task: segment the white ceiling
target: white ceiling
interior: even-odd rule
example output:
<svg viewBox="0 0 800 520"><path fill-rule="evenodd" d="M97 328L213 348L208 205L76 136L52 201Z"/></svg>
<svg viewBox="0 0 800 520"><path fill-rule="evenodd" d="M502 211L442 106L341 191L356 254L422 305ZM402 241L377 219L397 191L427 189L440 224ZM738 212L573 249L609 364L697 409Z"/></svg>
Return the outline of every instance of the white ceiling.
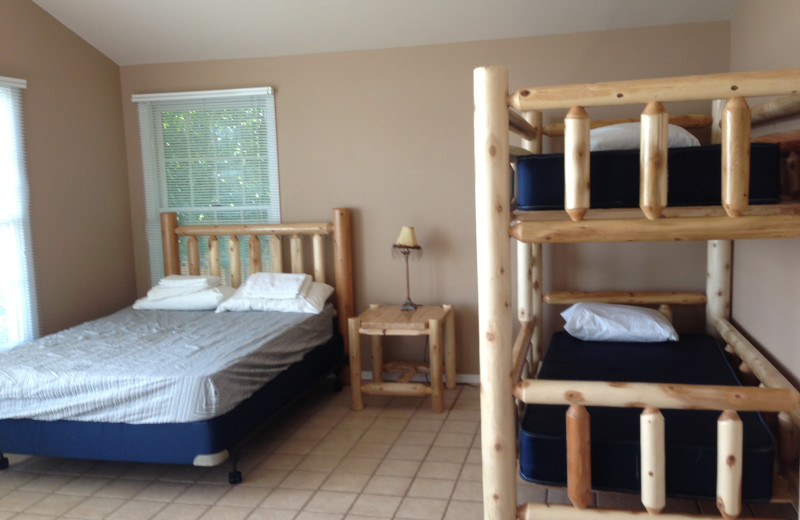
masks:
<svg viewBox="0 0 800 520"><path fill-rule="evenodd" d="M128 65L217 59L263 57L448 43L684 23L731 20L738 0L33 0L42 8L119 65Z"/></svg>

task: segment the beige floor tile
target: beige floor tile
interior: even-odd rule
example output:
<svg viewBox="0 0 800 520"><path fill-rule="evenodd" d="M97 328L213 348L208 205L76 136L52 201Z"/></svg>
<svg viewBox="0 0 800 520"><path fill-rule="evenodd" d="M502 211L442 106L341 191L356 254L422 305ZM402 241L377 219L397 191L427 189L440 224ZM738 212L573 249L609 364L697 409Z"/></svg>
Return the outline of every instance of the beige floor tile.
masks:
<svg viewBox="0 0 800 520"><path fill-rule="evenodd" d="M87 477L79 477L58 488L58 494L68 494L84 496L89 496L108 485L111 481L105 478Z"/></svg>
<svg viewBox="0 0 800 520"><path fill-rule="evenodd" d="M406 497L402 501L394 518L400 518L414 520L439 520L443 518L448 502L445 500L422 498Z"/></svg>
<svg viewBox="0 0 800 520"><path fill-rule="evenodd" d="M199 518L201 520L244 520L254 510L251 508L245 508L239 507L214 505L208 508Z"/></svg>
<svg viewBox="0 0 800 520"><path fill-rule="evenodd" d="M375 421L375 417L366 417L359 414L362 412L355 412L359 415L346 415L336 426L337 429L351 429L363 432L369 428Z"/></svg>
<svg viewBox="0 0 800 520"><path fill-rule="evenodd" d="M410 431L406 430L397 438L396 443L401 444L405 444L429 446L433 444L437 434L434 432L424 432Z"/></svg>
<svg viewBox="0 0 800 520"><path fill-rule="evenodd" d="M295 520L340 520L345 516L341 514L323 513L317 512L301 511L295 518Z"/></svg>
<svg viewBox="0 0 800 520"><path fill-rule="evenodd" d="M49 474L42 474L18 487L22 490L46 493L51 493L71 482L76 477L72 476Z"/></svg>
<svg viewBox="0 0 800 520"><path fill-rule="evenodd" d="M386 458L390 459L421 460L425 459L430 447L425 445L398 444L393 446L391 450L387 453Z"/></svg>
<svg viewBox="0 0 800 520"><path fill-rule="evenodd" d="M482 469L480 464L464 464L461 474L459 478L462 480L477 482L482 482Z"/></svg>
<svg viewBox="0 0 800 520"><path fill-rule="evenodd" d="M201 517L208 509L208 505L181 503L173 503L167 505L153 517L153 520L195 520Z"/></svg>
<svg viewBox="0 0 800 520"><path fill-rule="evenodd" d="M114 498L129 499L134 497L150 484L146 481L136 480L124 480L119 480L113 481L106 486L100 489L94 493L94 496L108 498Z"/></svg>
<svg viewBox="0 0 800 520"><path fill-rule="evenodd" d="M420 466L420 461L404 460L386 459L377 467L375 474L383 476L413 477L416 473Z"/></svg>
<svg viewBox="0 0 800 520"><path fill-rule="evenodd" d="M435 447L441 446L469 448L472 444L474 437L473 433L466 434L458 433L448 433L440 432L433 443Z"/></svg>
<svg viewBox="0 0 800 520"><path fill-rule="evenodd" d="M260 464L255 469L257 470L263 468L269 469L292 470L300 463L303 458L303 455L297 454L276 453L268 457Z"/></svg>
<svg viewBox="0 0 800 520"><path fill-rule="evenodd" d="M363 435L360 439L360 443L368 443L391 444L395 442L401 433L397 431L380 429L373 426L363 434Z"/></svg>
<svg viewBox="0 0 800 520"><path fill-rule="evenodd" d="M63 514L64 517L97 520L105 518L114 511L120 507L126 502L124 499L112 498L89 497L67 512Z"/></svg>
<svg viewBox="0 0 800 520"><path fill-rule="evenodd" d="M265 488L273 488L278 486L286 477L291 472L287 470L280 470L262 467L260 466L244 475L241 486L245 486Z"/></svg>
<svg viewBox="0 0 800 520"><path fill-rule="evenodd" d="M425 478L415 478L406 496L414 497L444 499L449 500L455 487L456 480L433 479Z"/></svg>
<svg viewBox="0 0 800 520"><path fill-rule="evenodd" d="M441 428L444 422L444 419L433 419L421 418L416 415L410 419L405 429L407 431L430 432L438 432Z"/></svg>
<svg viewBox="0 0 800 520"><path fill-rule="evenodd" d="M323 438L327 441L347 443L349 445L355 444L363 434L365 430L361 430L352 428L346 428L336 427Z"/></svg>
<svg viewBox="0 0 800 520"><path fill-rule="evenodd" d="M477 502L457 501L451 501L448 506L445 515L444 520L483 520L483 509L482 504Z"/></svg>
<svg viewBox="0 0 800 520"><path fill-rule="evenodd" d="M319 488L327 477L327 473L295 470L289 473L289 475L279 484L278 488L315 490Z"/></svg>
<svg viewBox="0 0 800 520"><path fill-rule="evenodd" d="M409 417L396 417L384 415L380 415L373 423L372 428L394 431L401 431L406 427L409 421Z"/></svg>
<svg viewBox="0 0 800 520"><path fill-rule="evenodd" d="M371 476L367 474L349 473L337 471L331 474L323 484L320 489L326 491L352 492L357 493L361 492Z"/></svg>
<svg viewBox="0 0 800 520"><path fill-rule="evenodd" d="M477 431L479 426L479 422L469 421L460 421L451 419L447 419L440 430L441 433L453 433L474 435Z"/></svg>
<svg viewBox="0 0 800 520"><path fill-rule="evenodd" d="M258 506L261 508L291 510L300 510L311 497L314 491L306 490L282 489L276 489L266 497L264 501Z"/></svg>
<svg viewBox="0 0 800 520"><path fill-rule="evenodd" d="M275 453L280 454L289 454L306 455L314 449L319 442L315 440L289 439L276 448Z"/></svg>
<svg viewBox="0 0 800 520"><path fill-rule="evenodd" d="M336 468L337 472L364 474L372 474L381 462L381 458L368 458L349 455L345 458L344 458Z"/></svg>
<svg viewBox="0 0 800 520"><path fill-rule="evenodd" d="M27 513L58 516L72 509L78 504L86 499L86 497L75 495L66 495L50 494L24 510Z"/></svg>
<svg viewBox="0 0 800 520"><path fill-rule="evenodd" d="M199 483L187 488L183 491L172 500L176 503L206 505L210 505L216 503L218 499L228 492L230 486L203 484Z"/></svg>
<svg viewBox="0 0 800 520"><path fill-rule="evenodd" d="M315 455L330 456L344 456L356 445L356 441L348 442L342 442L328 441L327 439L318 443L311 453Z"/></svg>
<svg viewBox="0 0 800 520"><path fill-rule="evenodd" d="M277 510L263 509L259 508L254 510L247 518L247 520L293 520L298 513L298 511L282 510Z"/></svg>
<svg viewBox="0 0 800 520"><path fill-rule="evenodd" d="M168 466L159 464L135 464L127 471L121 475L121 478L133 480L144 480L151 481L156 480L170 469Z"/></svg>
<svg viewBox="0 0 800 520"><path fill-rule="evenodd" d="M16 489L31 481L39 475L32 473L20 472L12 470L8 470L0 479L0 490Z"/></svg>
<svg viewBox="0 0 800 520"><path fill-rule="evenodd" d="M15 490L15 491L4 496L0 502L0 511L5 511L20 512L49 496L49 494L40 492L20 490Z"/></svg>
<svg viewBox="0 0 800 520"><path fill-rule="evenodd" d="M363 491L366 494L397 496L404 496L410 486L413 478L407 477L383 476L377 475L372 477Z"/></svg>
<svg viewBox="0 0 800 520"><path fill-rule="evenodd" d="M323 513L340 514L344 515L349 509L357 497L357 493L347 493L324 491L318 491L302 509L306 511Z"/></svg>
<svg viewBox="0 0 800 520"><path fill-rule="evenodd" d="M383 458L392 447L392 443L386 443L364 442L363 439L359 442L347 453L349 457Z"/></svg>
<svg viewBox="0 0 800 520"><path fill-rule="evenodd" d="M58 520L60 517L49 515L43 515L32 513L26 513L22 512L13 516L13 520Z"/></svg>
<svg viewBox="0 0 800 520"><path fill-rule="evenodd" d="M155 502L170 502L172 501L187 489L187 485L178 483L160 482L154 482L142 490L139 494L135 496L135 499L139 500Z"/></svg>
<svg viewBox="0 0 800 520"><path fill-rule="evenodd" d="M376 517L386 517L391 518L397 509L403 497L398 496L372 495L365 494L361 494L356 500L350 511L350 515L356 515Z"/></svg>
<svg viewBox="0 0 800 520"><path fill-rule="evenodd" d="M457 463L425 461L420 468L417 476L422 478L445 479L453 480L454 481L459 478L459 475L462 469L462 465Z"/></svg>
<svg viewBox="0 0 800 520"><path fill-rule="evenodd" d="M459 480L456 484L452 497L453 500L483 502L483 488L481 482L472 482ZM517 501L521 502L524 500L519 500ZM544 498L542 495L542 502Z"/></svg>
<svg viewBox="0 0 800 520"><path fill-rule="evenodd" d="M448 415L448 420L463 421L480 422L480 409L474 410L451 410Z"/></svg>
<svg viewBox="0 0 800 520"><path fill-rule="evenodd" d="M273 490L264 488L240 486L230 486L225 489L225 493L216 502L217 505L227 505L239 507L257 507L268 495Z"/></svg>
<svg viewBox="0 0 800 520"><path fill-rule="evenodd" d="M460 448L440 446L433 446L428 452L424 460L435 462L447 462L460 464L465 462L468 452L468 448Z"/></svg>
<svg viewBox="0 0 800 520"><path fill-rule="evenodd" d="M466 462L472 464L482 464L482 457L481 448L474 448L470 448L467 457Z"/></svg>
<svg viewBox="0 0 800 520"><path fill-rule="evenodd" d="M132 500L127 502L108 516L109 520L149 520L167 505L159 502L153 502Z"/></svg>

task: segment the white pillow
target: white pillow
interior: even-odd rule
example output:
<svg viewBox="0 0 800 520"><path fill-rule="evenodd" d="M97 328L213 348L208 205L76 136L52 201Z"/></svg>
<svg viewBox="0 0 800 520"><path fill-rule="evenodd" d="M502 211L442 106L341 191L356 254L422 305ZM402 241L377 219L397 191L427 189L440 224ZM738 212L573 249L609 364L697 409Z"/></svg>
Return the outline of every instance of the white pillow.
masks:
<svg viewBox="0 0 800 520"><path fill-rule="evenodd" d="M188 311L215 310L218 305L235 293L234 288L221 286L182 295L166 298L156 299L152 299L145 297L138 300L133 304L133 308L137 310L184 310Z"/></svg>
<svg viewBox="0 0 800 520"><path fill-rule="evenodd" d="M326 302L334 291L332 286L318 282L312 282L306 294L293 299L279 298L281 299L259 298L249 296L244 286L239 288L233 296L223 302L216 308L216 312L230 311L234 312L249 311L269 311L307 313L319 314L323 309Z"/></svg>
<svg viewBox="0 0 800 520"><path fill-rule="evenodd" d="M609 150L619 150L640 149L641 124L636 122L611 125L597 128L590 130L590 151ZM699 140L692 134L683 128L675 125L669 124L668 129L668 147L685 147L700 146Z"/></svg>
<svg viewBox="0 0 800 520"><path fill-rule="evenodd" d="M661 312L653 309L635 306L600 303L576 303L560 314L566 320L565 329L570 335L583 340L635 342L648 342L675 341L679 338L673 326Z"/></svg>

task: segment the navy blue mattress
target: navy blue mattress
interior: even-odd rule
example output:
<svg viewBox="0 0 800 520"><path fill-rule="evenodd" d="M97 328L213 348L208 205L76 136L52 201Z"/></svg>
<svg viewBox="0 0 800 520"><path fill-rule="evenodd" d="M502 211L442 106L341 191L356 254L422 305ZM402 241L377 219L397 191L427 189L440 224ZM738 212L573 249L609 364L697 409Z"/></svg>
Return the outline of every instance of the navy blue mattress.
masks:
<svg viewBox="0 0 800 520"><path fill-rule="evenodd" d="M299 361L261 387L257 392L224 415L206 421L160 424L134 424L69 421L44 421L28 419L0 420L0 452L72 458L157 463L192 464L196 455L213 454L234 447L263 422L314 382L342 365L344 357L341 335L335 333L332 339L309 352Z"/></svg>
<svg viewBox="0 0 800 520"><path fill-rule="evenodd" d="M721 205L721 153L719 145L668 149L668 206ZM592 208L614 208L639 207L640 151L630 150L592 152L590 157L591 187L590 204ZM564 154L536 154L517 158L517 208L523 210L564 209ZM780 151L778 143L751 143L750 204L778 203L780 199Z"/></svg>
<svg viewBox="0 0 800 520"><path fill-rule="evenodd" d="M555 333L540 372L539 379L618 381L726 385L740 385L716 339L706 335L682 335L679 342L635 343L581 341L564 332ZM714 500L716 495L716 423L719 413L714 411L686 410L662 410L665 419L667 495L679 497ZM640 493L640 478L639 409L599 407L587 407L591 423L592 486L599 490ZM565 405L527 405L521 422L520 441L520 472L523 479L542 485L566 486ZM754 502L769 500L772 492L774 440L759 413L740 413L744 429L743 500Z"/></svg>

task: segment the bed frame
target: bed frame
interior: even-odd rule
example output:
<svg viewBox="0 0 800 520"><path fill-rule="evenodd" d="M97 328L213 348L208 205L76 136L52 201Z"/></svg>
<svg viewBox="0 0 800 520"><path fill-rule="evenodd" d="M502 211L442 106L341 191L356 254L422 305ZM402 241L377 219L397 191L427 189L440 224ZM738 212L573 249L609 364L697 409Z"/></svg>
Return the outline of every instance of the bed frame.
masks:
<svg viewBox="0 0 800 520"><path fill-rule="evenodd" d="M748 206L750 122L777 118L800 111L800 69L680 77L663 79L520 89L509 93L507 69L487 66L474 71L477 265L478 269L482 447L484 516L487 520L536 519L630 518L660 513L665 506L664 435L662 409L703 409L719 411L718 438L717 506L724 518L736 518L741 512L741 423L737 411L777 412L781 425L780 458L796 476L800 394L730 322L731 240L747 238L795 238L800 236L800 203ZM534 380L542 349L543 303L568 304L580 301L598 301L659 306L670 315L669 305L691 303L705 304L707 332L721 338L761 382L761 386L740 387ZM676 240L708 240L706 293L676 292L579 292L542 294L542 243L616 241L669 241ZM722 145L722 207L667 208L666 139L667 113L662 102L714 99L712 139ZM589 209L589 118L583 106L645 104L641 119L642 143L640 209ZM646 511L622 511L591 508L590 437L588 406L636 407L642 409L642 503ZM574 506L516 502L515 398L524 403L567 404L567 495ZM565 211L513 211L508 157L522 153L542 153L542 134L563 131L565 147ZM518 335L512 335L512 274L510 238L516 243ZM542 109L569 109L563 128L543 127ZM745 96L780 96L768 105L750 110ZM524 150L509 145L509 130L521 136ZM663 514L664 519L694 518L698 515Z"/></svg>
<svg viewBox="0 0 800 520"><path fill-rule="evenodd" d="M276 272L284 271L284 242L288 241L291 272L312 274L315 281L335 284L335 312L339 334L321 348L311 351L304 359L277 376L253 396L222 416L206 421L181 424L156 424L130 425L114 423L90 423L78 421L44 421L17 419L0 421L0 439L11 439L1 447L8 452L62 457L141 462L163 462L204 466L218 465L228 459L236 445L267 419L318 379L334 371L343 382L348 374L340 374L347 352L347 321L353 314L353 284L350 209L334 209L332 222L265 224L179 226L176 213L163 213L161 217L165 274L200 274L199 236L207 237L209 274L218 276L220 272L219 237L229 236L232 285L237 288L242 282L239 253L239 237L246 237L249 242L249 272L261 272L260 236L268 235L271 242L271 269ZM326 239L332 240L334 280L326 278ZM187 272L181 273L178 241L187 236ZM304 237L311 240L313 262L312 269L305 270ZM242 480L233 456L234 467L228 478L232 484ZM0 470L8 466L8 459L0 455Z"/></svg>

